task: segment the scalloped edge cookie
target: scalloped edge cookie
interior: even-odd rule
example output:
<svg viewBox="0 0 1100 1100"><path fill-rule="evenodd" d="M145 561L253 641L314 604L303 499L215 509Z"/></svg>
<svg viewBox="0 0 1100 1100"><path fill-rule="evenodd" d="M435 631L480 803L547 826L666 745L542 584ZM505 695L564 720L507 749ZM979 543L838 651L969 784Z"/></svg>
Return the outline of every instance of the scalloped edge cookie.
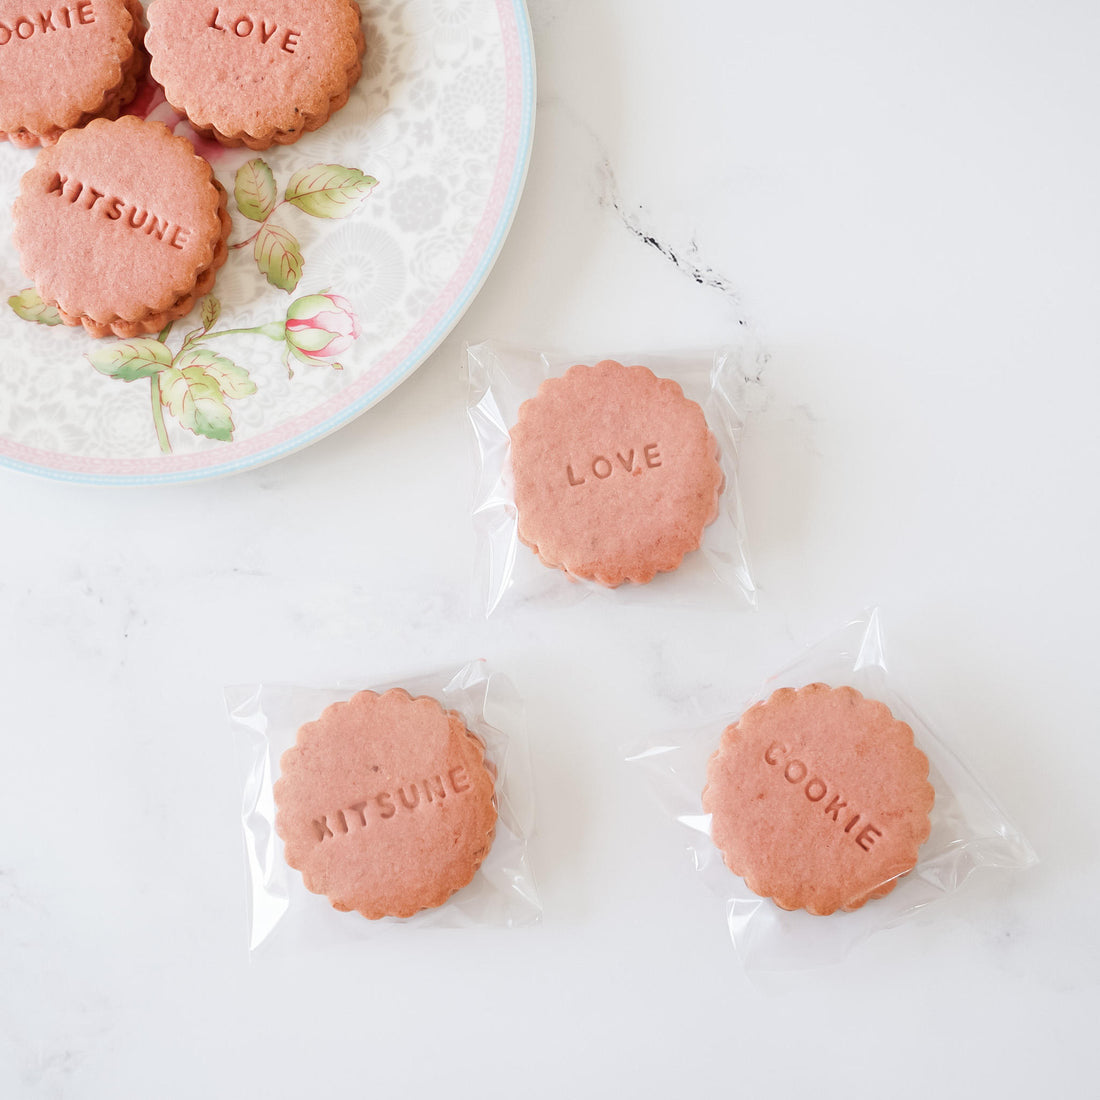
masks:
<svg viewBox="0 0 1100 1100"><path fill-rule="evenodd" d="M786 910L803 909L816 916L857 909L870 900L883 897L916 865L920 847L928 837L935 792L928 778L929 760L915 745L911 727L894 717L884 703L865 697L853 687L814 683L799 689L782 688L754 706L723 732L719 749L709 758L702 808L711 815L711 836L729 870L742 877L751 890Z"/></svg>
<svg viewBox="0 0 1100 1100"><path fill-rule="evenodd" d="M273 76L268 83L261 65L250 79L244 69L226 75L226 80L196 79L196 73L204 72L185 49L192 28L180 27L178 3L186 3L185 14L190 15L191 0L152 0L148 8L149 31L146 37L152 75L164 88L166 98L173 108L186 116L193 127L228 147L244 146L258 152L276 145L289 145L325 124L335 112L345 106L362 73L362 60L366 46L359 5L353 0L323 0L332 10L331 24L341 18L340 9L346 7L346 33L329 54L313 62L312 81L295 91ZM262 48L276 47L284 28L280 27ZM220 24L221 5L214 5L214 20ZM198 49L198 57L205 61L207 53ZM305 5L289 5L301 12ZM310 6L320 7L320 0Z"/></svg>
<svg viewBox="0 0 1100 1100"><path fill-rule="evenodd" d="M126 116L117 120L95 119L82 129L65 132L58 143L40 152L34 166L24 175L13 210L13 235L25 274L32 280L44 302L56 306L66 325L83 325L90 335L128 337L159 332L167 323L188 313L198 298L212 289L218 269L227 261L231 223L225 190L216 179L208 162L198 156L186 138L174 136L162 123ZM121 178L119 198L133 204L148 200L148 193L138 194L134 176L168 189L173 204L186 199L182 208L193 202L195 222L184 227L199 239L177 257L165 248L162 268L147 267L148 279L143 287L88 277L74 282L79 256L66 253L68 238L59 239L58 213L43 205L59 173L67 190L74 160L83 166L88 178L76 181L99 199L115 194L108 182ZM117 254L117 230L95 231L90 222L80 232L103 238L91 255L109 257ZM74 198L64 191L70 202L83 204L82 191ZM88 218L100 217L93 202ZM106 226L122 223L116 215ZM103 193L92 186L92 177Z"/></svg>
<svg viewBox="0 0 1100 1100"><path fill-rule="evenodd" d="M356 911L366 918L405 917L440 905L471 881L490 850L496 827L495 768L486 760L484 742L468 729L462 717L427 696L414 697L400 688L381 694L367 690L326 708L319 718L299 728L296 744L281 755L280 776L274 786L277 832L283 840L286 863L300 872L309 892L326 896L337 911Z"/></svg>
<svg viewBox="0 0 1100 1100"><path fill-rule="evenodd" d="M132 101L136 94L138 83L145 70L146 57L143 47L145 33L144 10L139 0L122 0L120 7L131 17L125 40L130 47L114 58L101 52L92 53L87 60L103 69L103 86L91 98L77 103L56 90L25 111L21 118L14 117L6 123L10 129L0 129L0 141L5 140L20 148L54 145L64 132L84 126L96 118L117 119L123 108Z"/></svg>
<svg viewBox="0 0 1100 1100"><path fill-rule="evenodd" d="M604 360L592 366L580 364L541 384L536 395L523 403L509 437L519 540L534 551L543 563L575 577L614 588L627 581L643 584L680 566L685 555L699 548L705 528L717 518L725 481L716 440L698 403L686 397L677 381L657 376L649 368Z"/></svg>

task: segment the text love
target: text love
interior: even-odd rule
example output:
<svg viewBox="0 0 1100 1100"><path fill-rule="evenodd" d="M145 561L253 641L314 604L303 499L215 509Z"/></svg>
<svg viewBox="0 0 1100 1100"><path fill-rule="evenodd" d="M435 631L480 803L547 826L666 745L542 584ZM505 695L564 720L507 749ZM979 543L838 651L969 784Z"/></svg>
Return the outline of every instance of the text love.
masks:
<svg viewBox="0 0 1100 1100"><path fill-rule="evenodd" d="M239 38L252 38L263 45L273 42L276 47L288 53L293 54L301 36L301 31L279 26L278 22L272 22L245 14L235 17L227 17L222 14L219 7L215 7L207 25L209 29L231 34Z"/></svg>
<svg viewBox="0 0 1100 1100"><path fill-rule="evenodd" d="M662 465L657 442L643 446L639 455L633 447L624 453L616 451L611 459L603 455L597 455L591 462L588 467L582 466L580 476L574 471L572 464L566 466L567 481L570 486L578 486L586 483L588 471L598 480L605 480L619 469L627 474L638 475L646 468L656 468Z"/></svg>

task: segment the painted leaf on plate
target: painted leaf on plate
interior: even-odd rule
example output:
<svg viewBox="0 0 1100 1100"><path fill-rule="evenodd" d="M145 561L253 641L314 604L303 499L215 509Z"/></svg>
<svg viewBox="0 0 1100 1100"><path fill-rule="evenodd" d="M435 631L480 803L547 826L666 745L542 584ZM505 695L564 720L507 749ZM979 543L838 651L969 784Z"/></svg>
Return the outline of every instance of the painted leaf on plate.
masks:
<svg viewBox="0 0 1100 1100"><path fill-rule="evenodd" d="M207 375L202 366L192 366L183 370L172 368L164 372L160 379L161 402L182 426L196 435L222 441L232 441L234 426L231 414L216 380Z"/></svg>
<svg viewBox="0 0 1100 1100"><path fill-rule="evenodd" d="M179 356L175 366L185 373L189 368L200 368L205 374L216 382L224 398L231 399L238 399L255 393L257 389L248 372L225 357L203 347L188 350Z"/></svg>
<svg viewBox="0 0 1100 1100"><path fill-rule="evenodd" d="M215 325L221 314L221 305L219 299L212 295L208 295L202 299L200 306L200 315L204 332L208 331Z"/></svg>
<svg viewBox="0 0 1100 1100"><path fill-rule="evenodd" d="M55 326L63 323L62 319L55 306L45 305L36 289L32 287L8 298L8 304L17 315L24 320L49 326Z"/></svg>
<svg viewBox="0 0 1100 1100"><path fill-rule="evenodd" d="M166 345L151 337L139 337L98 347L85 355L96 370L105 375L127 382L149 377L164 371L171 366L173 355Z"/></svg>
<svg viewBox="0 0 1100 1100"><path fill-rule="evenodd" d="M200 346L183 352L173 367L163 373L159 379L161 403L182 426L197 435L225 442L232 441L235 426L226 400L248 396L256 392L256 386L246 371L227 358Z"/></svg>
<svg viewBox="0 0 1100 1100"><path fill-rule="evenodd" d="M241 167L236 174L234 194L238 208L245 217L254 221L263 222L268 218L274 209L277 201L277 189L272 171L262 158L254 158Z"/></svg>
<svg viewBox="0 0 1100 1100"><path fill-rule="evenodd" d="M378 181L358 170L337 165L319 164L299 171L292 176L285 195L285 201L317 218L336 219L343 218L354 212L361 201L373 190Z"/></svg>
<svg viewBox="0 0 1100 1100"><path fill-rule="evenodd" d="M278 225L265 224L257 235L254 246L254 257L259 268L270 284L291 293L297 286L303 272L304 258L296 236Z"/></svg>

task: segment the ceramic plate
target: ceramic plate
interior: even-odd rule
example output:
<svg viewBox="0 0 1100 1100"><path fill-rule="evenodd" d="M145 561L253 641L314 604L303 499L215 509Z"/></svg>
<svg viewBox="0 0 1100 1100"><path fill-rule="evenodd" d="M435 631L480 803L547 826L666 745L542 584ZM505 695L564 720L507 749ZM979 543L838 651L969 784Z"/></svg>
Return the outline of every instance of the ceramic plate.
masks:
<svg viewBox="0 0 1100 1100"><path fill-rule="evenodd" d="M131 112L158 119L196 143L229 193L234 225L229 259L212 293L166 332L136 341L98 340L62 325L29 287L10 243L0 255L0 464L47 476L91 483L138 484L192 480L239 471L279 458L330 433L376 403L421 364L467 309L497 256L519 199L530 153L534 107L534 72L529 24L523 0L378 0L362 4L367 44L363 75L348 105L319 130L291 146L257 152L225 149L199 139L151 83L143 88ZM10 210L22 175L33 162L34 152L0 145L1 239L10 241Z"/></svg>

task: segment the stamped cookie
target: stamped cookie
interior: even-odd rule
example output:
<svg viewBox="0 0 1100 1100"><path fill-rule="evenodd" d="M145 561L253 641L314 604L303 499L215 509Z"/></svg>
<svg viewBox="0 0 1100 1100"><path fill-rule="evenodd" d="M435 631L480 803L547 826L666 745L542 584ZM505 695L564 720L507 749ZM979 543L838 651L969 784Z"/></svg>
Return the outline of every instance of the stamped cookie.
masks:
<svg viewBox="0 0 1100 1100"><path fill-rule="evenodd" d="M262 150L274 144L289 144L324 124L335 111L344 106L361 73L365 40L360 23L360 9L355 0L252 0L227 4L195 0L152 0L148 8L149 30L146 42L151 58L151 74L163 86L168 103L187 116L192 125L226 145Z"/></svg>
<svg viewBox="0 0 1100 1100"><path fill-rule="evenodd" d="M422 909L436 907L470 882L489 851L495 830L494 776L484 758L484 747L455 711L445 711L435 700L396 689L382 694L365 691L326 709L318 719L300 728L296 746L282 754L281 776L274 786L277 832L284 842L286 863L302 872L304 885L313 893L325 894L338 911L356 911L370 919L411 916Z"/></svg>
<svg viewBox="0 0 1100 1100"><path fill-rule="evenodd" d="M22 147L54 144L64 131L82 126L95 117L117 118L122 107L132 100L145 65L142 44L145 24L140 0L72 0L66 3L37 3L24 0L0 0L0 137Z"/></svg>
<svg viewBox="0 0 1100 1100"><path fill-rule="evenodd" d="M929 834L934 791L928 780L928 759L915 747L911 727L895 718L884 704L866 698L854 689L815 683L797 690L782 688L751 708L723 733L719 749L710 759L702 799L704 811L712 815L712 837L728 867L743 878L754 893L771 898L783 909L805 909L816 916L858 908L870 899L884 897L916 863L918 850Z"/></svg>
<svg viewBox="0 0 1100 1100"><path fill-rule="evenodd" d="M187 139L173 136L164 125L128 116L115 121L94 120L82 129L67 131L55 145L41 151L33 168L25 174L13 209L14 239L25 274L33 281L44 302L55 305L67 325L82 324L91 335L129 337L156 332L191 309L196 299L212 289L217 269L226 261L230 224L225 195L206 161L196 155Z"/></svg>
<svg viewBox="0 0 1100 1100"><path fill-rule="evenodd" d="M715 439L698 404L686 398L677 382L656 377L649 369L605 360L593 366L575 365L561 377L545 380L536 396L523 404L511 433L511 456L519 537L545 564L613 588L626 581L648 583L656 574L677 569L685 554L700 547L704 527L716 518L724 480Z"/></svg>

